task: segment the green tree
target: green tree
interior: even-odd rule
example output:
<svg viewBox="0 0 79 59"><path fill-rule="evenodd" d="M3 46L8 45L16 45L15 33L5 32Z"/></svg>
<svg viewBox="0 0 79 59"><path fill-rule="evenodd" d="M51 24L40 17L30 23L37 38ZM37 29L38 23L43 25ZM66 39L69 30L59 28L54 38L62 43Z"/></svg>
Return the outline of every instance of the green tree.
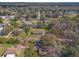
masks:
<svg viewBox="0 0 79 59"><path fill-rule="evenodd" d="M0 23L3 23L3 19L0 18Z"/></svg>
<svg viewBox="0 0 79 59"><path fill-rule="evenodd" d="M7 42L8 44L12 44L16 43L16 40L14 38L10 38L10 40L9 38Z"/></svg>
<svg viewBox="0 0 79 59"><path fill-rule="evenodd" d="M14 26L15 29L17 27L21 24L17 22L21 20L15 19L13 19L11 20L10 21L11 26Z"/></svg>
<svg viewBox="0 0 79 59"><path fill-rule="evenodd" d="M61 56L66 57L70 57L77 56L76 53L78 52L76 48L68 46L64 47L66 48L63 48L61 52Z"/></svg>
<svg viewBox="0 0 79 59"><path fill-rule="evenodd" d="M25 28L25 33L29 33L30 29L29 27L27 28Z"/></svg>
<svg viewBox="0 0 79 59"><path fill-rule="evenodd" d="M1 38L0 39L0 43L3 43L1 44L6 43L7 43L7 39L3 37Z"/></svg>
<svg viewBox="0 0 79 59"><path fill-rule="evenodd" d="M37 57L38 55L36 51L34 50L34 46L30 46L28 49L26 48L24 53L25 55L25 57Z"/></svg>
<svg viewBox="0 0 79 59"><path fill-rule="evenodd" d="M10 26L6 26L8 27L4 27L2 31L2 35L6 35L11 31L14 29Z"/></svg>

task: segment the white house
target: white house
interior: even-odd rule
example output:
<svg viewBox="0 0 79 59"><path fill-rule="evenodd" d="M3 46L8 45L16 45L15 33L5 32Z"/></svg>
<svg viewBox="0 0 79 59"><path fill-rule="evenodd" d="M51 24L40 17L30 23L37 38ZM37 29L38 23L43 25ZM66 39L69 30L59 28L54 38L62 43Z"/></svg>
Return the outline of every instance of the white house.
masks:
<svg viewBox="0 0 79 59"><path fill-rule="evenodd" d="M0 16L0 18L8 20L6 19L14 19L16 17L14 16Z"/></svg>

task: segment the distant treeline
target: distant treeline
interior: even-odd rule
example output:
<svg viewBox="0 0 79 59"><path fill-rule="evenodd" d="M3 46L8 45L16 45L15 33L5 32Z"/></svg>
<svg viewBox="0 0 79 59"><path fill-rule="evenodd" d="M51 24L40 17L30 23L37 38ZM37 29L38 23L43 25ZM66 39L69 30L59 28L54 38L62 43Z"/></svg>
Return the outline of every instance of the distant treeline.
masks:
<svg viewBox="0 0 79 59"><path fill-rule="evenodd" d="M56 6L56 5L61 7L64 6L79 6L79 2L0 2L0 6L2 6L6 7L7 6L11 7L14 6L12 7L16 6L20 7L29 6Z"/></svg>

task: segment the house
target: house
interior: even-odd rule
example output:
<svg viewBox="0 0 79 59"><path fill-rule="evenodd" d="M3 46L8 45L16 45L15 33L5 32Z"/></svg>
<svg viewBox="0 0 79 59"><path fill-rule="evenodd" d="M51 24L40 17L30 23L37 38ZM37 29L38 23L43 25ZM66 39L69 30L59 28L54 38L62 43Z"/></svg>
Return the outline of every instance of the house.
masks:
<svg viewBox="0 0 79 59"><path fill-rule="evenodd" d="M14 57L18 55L20 53L21 49L23 49L27 48L27 46L19 45L15 45L15 46L11 48L7 48L7 49L4 54L4 56L9 57Z"/></svg>
<svg viewBox="0 0 79 59"><path fill-rule="evenodd" d="M29 48L27 46L19 45L15 45L15 46L11 48L7 48L7 49L4 54L4 56L9 57L15 57L20 53L21 49Z"/></svg>
<svg viewBox="0 0 79 59"><path fill-rule="evenodd" d="M37 35L44 35L45 33L45 31L44 30L35 28L36 29L32 29L32 34Z"/></svg>
<svg viewBox="0 0 79 59"><path fill-rule="evenodd" d="M19 55L20 49L12 47L13 48L7 48L6 52L5 50L4 56L8 57L9 56L15 56L13 57L17 56L18 53Z"/></svg>
<svg viewBox="0 0 79 59"><path fill-rule="evenodd" d="M14 19L16 17L14 16L0 16L0 18L8 20L6 19Z"/></svg>
<svg viewBox="0 0 79 59"><path fill-rule="evenodd" d="M14 47L19 49L23 49L27 48L27 46L19 45L15 45Z"/></svg>
<svg viewBox="0 0 79 59"><path fill-rule="evenodd" d="M26 21L26 25L31 26L33 25L31 21Z"/></svg>
<svg viewBox="0 0 79 59"><path fill-rule="evenodd" d="M22 15L22 16L17 17L22 20L26 20L26 15Z"/></svg>
<svg viewBox="0 0 79 59"><path fill-rule="evenodd" d="M31 21L27 21L23 20L24 24L23 23L22 27L33 27L33 25Z"/></svg>

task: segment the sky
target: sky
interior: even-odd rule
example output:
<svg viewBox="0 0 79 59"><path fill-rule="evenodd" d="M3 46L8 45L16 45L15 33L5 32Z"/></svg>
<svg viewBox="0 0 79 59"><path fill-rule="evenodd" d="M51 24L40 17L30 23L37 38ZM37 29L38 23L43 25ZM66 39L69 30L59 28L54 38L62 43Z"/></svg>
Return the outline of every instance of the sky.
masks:
<svg viewBox="0 0 79 59"><path fill-rule="evenodd" d="M79 0L0 0L0 2L79 2Z"/></svg>

